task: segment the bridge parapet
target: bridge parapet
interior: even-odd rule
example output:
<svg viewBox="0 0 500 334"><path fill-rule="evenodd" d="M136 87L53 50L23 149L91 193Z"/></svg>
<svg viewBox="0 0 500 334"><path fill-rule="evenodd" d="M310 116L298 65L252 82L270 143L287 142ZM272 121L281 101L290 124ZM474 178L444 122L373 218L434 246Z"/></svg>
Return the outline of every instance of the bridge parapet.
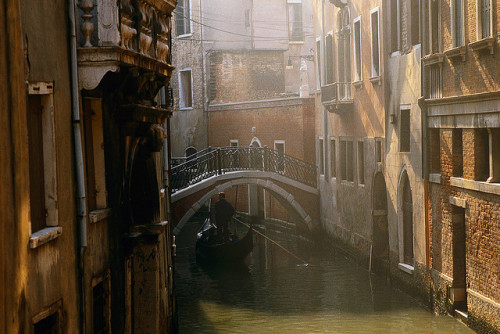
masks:
<svg viewBox="0 0 500 334"><path fill-rule="evenodd" d="M317 177L317 171L316 166L301 160L266 147L222 147L212 148L210 147L187 158L185 162L179 165L172 167L171 188L173 193L216 175L221 175L229 172L251 170L272 172L309 186L316 188Z"/></svg>

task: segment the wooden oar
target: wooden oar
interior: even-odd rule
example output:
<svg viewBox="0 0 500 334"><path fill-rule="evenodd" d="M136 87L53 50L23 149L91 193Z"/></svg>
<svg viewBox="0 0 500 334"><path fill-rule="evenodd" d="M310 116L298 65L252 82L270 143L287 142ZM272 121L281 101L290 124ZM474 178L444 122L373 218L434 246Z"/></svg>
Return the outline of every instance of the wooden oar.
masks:
<svg viewBox="0 0 500 334"><path fill-rule="evenodd" d="M247 224L237 218L234 217L234 220L240 223L246 227L253 230L256 233L260 235L274 244L295 258L303 263L307 266L313 265L308 263L278 243L265 235L261 233Z"/></svg>

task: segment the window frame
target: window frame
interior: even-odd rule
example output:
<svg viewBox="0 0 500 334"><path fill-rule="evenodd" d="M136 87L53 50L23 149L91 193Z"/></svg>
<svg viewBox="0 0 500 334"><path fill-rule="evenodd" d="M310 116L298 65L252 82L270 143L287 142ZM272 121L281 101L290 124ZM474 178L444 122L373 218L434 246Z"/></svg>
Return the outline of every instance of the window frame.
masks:
<svg viewBox="0 0 500 334"><path fill-rule="evenodd" d="M371 76L372 78L376 78L381 76L381 70L380 65L381 67L380 56L380 12L379 7L376 7L370 11L370 34L371 56ZM379 72L375 71L374 64L374 57L375 55L373 45L373 38L374 34L373 29L373 16L376 12L377 20L377 47L378 61L377 68L378 66L378 71Z"/></svg>
<svg viewBox="0 0 500 334"><path fill-rule="evenodd" d="M182 34L177 34L177 24L173 25L176 27L175 32L175 38L182 38L192 36L193 32L192 11L192 5L191 0L181 0L185 2L184 3L187 1L189 2L188 6L190 7L187 9L189 17L188 18L184 17L186 12L186 10L184 7L183 17L182 17L184 28L189 27L189 32L185 32ZM176 21L179 14L177 14L179 13L174 11L174 17ZM187 26L185 20L189 21Z"/></svg>
<svg viewBox="0 0 500 334"><path fill-rule="evenodd" d="M494 23L493 21L494 3L492 0L488 0L490 5L489 26L489 33L487 36L483 36L484 32L483 31L483 20L484 22L483 13L483 1L485 0L476 0L477 16L476 24L477 40L482 40L488 38L494 37Z"/></svg>
<svg viewBox="0 0 500 334"><path fill-rule="evenodd" d="M352 27L353 35L352 33L354 59L353 64L354 64L353 68L354 72L354 82L362 81L363 77L362 70L363 66L362 55L362 28L361 23L362 25L361 15L352 20ZM359 41L356 35L356 26L360 27L359 28Z"/></svg>
<svg viewBox="0 0 500 334"><path fill-rule="evenodd" d="M318 137L318 157L317 161L318 165L318 171L319 175L324 177L325 173L324 162L325 162L324 155L324 142L323 137Z"/></svg>
<svg viewBox="0 0 500 334"><path fill-rule="evenodd" d="M337 179L337 164L336 166L337 160L336 154L337 152L337 146L336 148L337 139L334 137L330 137L329 146L329 155L330 161L329 168L329 174L331 179Z"/></svg>
<svg viewBox="0 0 500 334"><path fill-rule="evenodd" d="M322 71L323 67L322 66L322 44L321 40L322 40L321 36L316 38L315 42L316 50L316 55L315 59L316 63L316 72L317 70L316 80L317 90L321 90L322 80L322 76L323 78Z"/></svg>
<svg viewBox="0 0 500 334"><path fill-rule="evenodd" d="M282 155L279 160L278 163L277 170L281 172L284 172L285 168L284 161L284 157L286 153L286 149L285 140L274 140L274 150L278 152L279 154L279 151L277 147L278 145L282 145L283 146L283 150Z"/></svg>
<svg viewBox="0 0 500 334"><path fill-rule="evenodd" d="M451 38L452 48L461 47L465 45L465 0L460 0L461 2L460 10L461 14L461 22L458 23L462 26L460 37L461 39L461 44L457 43L457 15L456 17L457 11L457 0L452 0L450 8L451 14L450 12L451 22Z"/></svg>
<svg viewBox="0 0 500 334"><path fill-rule="evenodd" d="M179 70L178 74L179 90L179 109L182 110L189 110L194 108L194 101L193 84L193 80L192 69L190 68L185 68L180 70ZM182 77L182 73L186 73L184 72L189 72L190 74L190 85L191 105L186 107L185 102L185 98Z"/></svg>
<svg viewBox="0 0 500 334"><path fill-rule="evenodd" d="M399 152L402 153L410 153L411 151L411 114L412 116L411 110L411 106L407 105L402 105L400 106L399 115L399 148ZM403 135L405 135L405 133L403 133L403 113L405 113L408 112L408 121L407 126L408 124L407 138L408 136L407 142L407 146L403 147L404 142L403 139Z"/></svg>
<svg viewBox="0 0 500 334"><path fill-rule="evenodd" d="M357 165L356 163L357 175L358 185L360 186L364 186L366 181L365 174L365 143L364 139L358 139L356 147L357 155L356 159Z"/></svg>
<svg viewBox="0 0 500 334"><path fill-rule="evenodd" d="M30 244L31 248L35 248L40 245L55 238L63 231L59 224L58 206L57 159L55 116L53 82L34 82L28 84L28 99L35 96L39 97L39 105L41 109L40 122L39 126L42 136L41 148L42 152L43 184L42 184L44 196L45 218L43 222L39 222L40 228L35 231L33 228L32 213L30 208ZM27 117L32 118L29 115L32 111L29 106L26 110ZM30 184L30 204L33 199L31 193L33 185ZM29 153L28 157L32 158L32 153Z"/></svg>
<svg viewBox="0 0 500 334"><path fill-rule="evenodd" d="M303 5L302 0L287 0L287 17L288 35L289 43L304 43L305 36L304 35L304 20ZM299 5L300 7L301 20L300 23L300 35L299 39L296 39L292 36L294 36L294 31L295 25L293 25L295 21L292 22L290 16L290 6L296 6ZM293 28L289 27L291 23Z"/></svg>

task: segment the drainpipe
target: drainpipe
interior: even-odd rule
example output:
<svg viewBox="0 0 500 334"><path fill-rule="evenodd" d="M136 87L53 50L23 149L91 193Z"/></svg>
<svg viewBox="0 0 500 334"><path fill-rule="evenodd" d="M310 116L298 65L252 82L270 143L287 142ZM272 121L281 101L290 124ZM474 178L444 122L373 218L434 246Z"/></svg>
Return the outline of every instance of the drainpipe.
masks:
<svg viewBox="0 0 500 334"><path fill-rule="evenodd" d="M86 227L87 215L84 170L82 136L80 122L79 96L78 85L77 60L77 46L76 23L76 18L75 14L76 8L75 0L68 0L69 4L70 38L71 81L72 114L73 122L74 150L78 201L77 204L77 213L78 225L80 233L80 255L79 262L80 270L79 281L80 279L81 299L80 311L81 319L82 333L86 333L85 308L86 303L84 279L85 270L84 263L84 256L87 245L87 225Z"/></svg>
<svg viewBox="0 0 500 334"><path fill-rule="evenodd" d="M424 214L426 246L426 266L430 267L431 260L430 249L430 220L428 203L429 205L429 175L427 147L428 147L427 140L427 105L425 99L425 95L426 87L425 82L423 57L425 54L425 34L426 30L424 30L425 24L425 7L423 1L420 4L420 11L421 43L420 71L421 89L421 95L418 100L418 104L421 110L421 136L422 148L421 152L422 168L422 177L424 181Z"/></svg>

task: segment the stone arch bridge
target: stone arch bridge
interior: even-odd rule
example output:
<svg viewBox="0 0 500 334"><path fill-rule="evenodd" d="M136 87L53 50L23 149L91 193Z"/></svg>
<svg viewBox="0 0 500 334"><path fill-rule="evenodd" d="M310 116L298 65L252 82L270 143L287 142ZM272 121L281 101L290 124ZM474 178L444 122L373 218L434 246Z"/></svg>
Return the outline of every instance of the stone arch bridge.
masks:
<svg viewBox="0 0 500 334"><path fill-rule="evenodd" d="M185 162L172 168L172 178L171 176L173 215L175 226L174 233L178 234L186 222L211 198L219 192L240 184L256 185L268 191L295 217L312 229L319 220L319 204L316 174L316 166L266 147L221 147L217 148L208 148L187 158Z"/></svg>

